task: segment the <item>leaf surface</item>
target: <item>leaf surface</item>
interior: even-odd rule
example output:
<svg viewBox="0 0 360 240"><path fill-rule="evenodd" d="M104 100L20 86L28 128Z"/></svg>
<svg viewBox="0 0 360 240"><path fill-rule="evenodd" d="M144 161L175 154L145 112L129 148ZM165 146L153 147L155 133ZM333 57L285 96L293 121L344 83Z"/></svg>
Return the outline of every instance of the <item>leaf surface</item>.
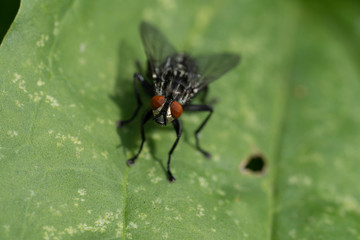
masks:
<svg viewBox="0 0 360 240"><path fill-rule="evenodd" d="M294 2L252 1L151 1L144 3L117 1L29 1L21 2L20 11L0 48L0 239L7 239L288 239L357 239L360 220L359 187L355 184L359 170L355 145L359 142L359 66L358 25L354 24L357 14L352 2L329 5L330 11L325 11L315 4ZM211 160L205 159L195 148L194 131L206 117L206 113L184 113L181 118L184 128L183 135L173 156L172 169L177 181L173 185L166 181L166 157L176 137L172 127L163 128L151 123L146 124L147 143L133 168L126 167L126 160L135 154L140 144L140 118L122 129L116 129L116 120L129 118L136 107L132 76L136 70L135 61L146 62L138 30L140 20L146 20L156 25L177 49L200 55L227 51L242 54L242 62L237 68L210 85L209 99L218 99L213 116L201 133L201 145L213 155ZM263 157L265 164L265 174L252 174L242 171L245 160L254 155ZM144 107L148 106L149 99L144 98Z"/></svg>

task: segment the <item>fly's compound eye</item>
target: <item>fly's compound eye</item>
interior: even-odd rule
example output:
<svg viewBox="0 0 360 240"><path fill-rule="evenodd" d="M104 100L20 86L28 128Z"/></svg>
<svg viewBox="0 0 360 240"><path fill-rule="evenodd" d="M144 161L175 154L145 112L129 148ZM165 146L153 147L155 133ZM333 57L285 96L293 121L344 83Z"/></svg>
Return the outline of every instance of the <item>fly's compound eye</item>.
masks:
<svg viewBox="0 0 360 240"><path fill-rule="evenodd" d="M177 103L179 102L173 101L170 106L171 113L173 117L174 119L175 117L175 119L180 117L183 111L183 109L181 105L182 104Z"/></svg>
<svg viewBox="0 0 360 240"><path fill-rule="evenodd" d="M151 105L150 103L152 110L156 110L157 109L163 105L165 101L165 97L163 96L154 96L151 101Z"/></svg>

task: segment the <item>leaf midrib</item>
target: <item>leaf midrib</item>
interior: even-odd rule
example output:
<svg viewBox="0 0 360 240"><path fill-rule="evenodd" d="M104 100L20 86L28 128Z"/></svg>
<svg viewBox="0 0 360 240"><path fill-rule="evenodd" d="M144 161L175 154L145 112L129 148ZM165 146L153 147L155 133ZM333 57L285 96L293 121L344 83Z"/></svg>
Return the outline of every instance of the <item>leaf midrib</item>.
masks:
<svg viewBox="0 0 360 240"><path fill-rule="evenodd" d="M292 99L290 94L292 87L291 80L295 68L297 48L296 47L298 40L299 30L298 32L299 25L303 16L301 4L297 3L299 11L298 15L294 16L294 20L291 29L292 33L291 38L287 40L281 37L283 35L282 32L286 32L286 29L283 29L281 23L283 14L278 14L278 27L282 29L279 30L279 45L284 46L286 43L291 45L286 48L284 48L282 56L286 61L282 61L287 63L283 69L289 69L282 77L280 91L281 91L280 98L278 101L280 107L278 118L274 122L275 126L274 143L271 156L272 162L273 164L271 173L272 177L271 182L270 205L269 240L276 240L275 232L276 226L276 216L278 207L277 204L277 194L278 172L277 172L279 160L281 156L282 149L284 145L282 139L285 134L286 122L286 118ZM280 44L284 40L284 45ZM279 5L285 3L278 3ZM289 25L289 22L285 23ZM287 33L286 36L290 36Z"/></svg>

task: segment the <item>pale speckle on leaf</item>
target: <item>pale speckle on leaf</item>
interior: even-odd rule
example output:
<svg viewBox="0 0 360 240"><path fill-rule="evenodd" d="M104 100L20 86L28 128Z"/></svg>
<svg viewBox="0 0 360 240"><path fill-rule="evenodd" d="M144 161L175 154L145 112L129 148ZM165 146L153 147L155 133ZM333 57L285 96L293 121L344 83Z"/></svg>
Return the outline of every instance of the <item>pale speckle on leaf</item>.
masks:
<svg viewBox="0 0 360 240"><path fill-rule="evenodd" d="M45 69L45 64L42 60L37 66L38 70L42 71L43 70Z"/></svg>
<svg viewBox="0 0 360 240"><path fill-rule="evenodd" d="M176 1L172 0L158 0L158 3L161 4L162 7L167 10L172 10L176 9Z"/></svg>
<svg viewBox="0 0 360 240"><path fill-rule="evenodd" d="M8 233L10 230L10 225L3 225L3 227L4 231Z"/></svg>
<svg viewBox="0 0 360 240"><path fill-rule="evenodd" d="M85 43L81 43L79 49L80 53L81 53L85 52L86 48L86 44Z"/></svg>
<svg viewBox="0 0 360 240"><path fill-rule="evenodd" d="M60 106L57 100L53 97L49 95L46 95L46 97L45 102L48 103L53 107L58 107Z"/></svg>
<svg viewBox="0 0 360 240"><path fill-rule="evenodd" d="M217 154L216 153L213 157L213 161L218 162L220 161L220 156Z"/></svg>
<svg viewBox="0 0 360 240"><path fill-rule="evenodd" d="M82 189L78 189L78 194L81 196L85 196L87 194L85 189L81 188Z"/></svg>
<svg viewBox="0 0 360 240"><path fill-rule="evenodd" d="M108 157L108 152L106 151L102 152L101 151L101 156L103 156L106 160Z"/></svg>
<svg viewBox="0 0 360 240"><path fill-rule="evenodd" d="M14 73L14 79L12 81L13 83L17 83L17 81L21 79L21 75L17 73Z"/></svg>
<svg viewBox="0 0 360 240"><path fill-rule="evenodd" d="M40 38L36 43L37 46L40 47L44 47L46 42L49 40L49 36L47 35L42 34L40 37Z"/></svg>
<svg viewBox="0 0 360 240"><path fill-rule="evenodd" d="M288 181L289 185L304 186L310 186L312 183L312 181L310 177L305 175L296 175L289 177Z"/></svg>
<svg viewBox="0 0 360 240"><path fill-rule="evenodd" d="M218 177L216 175L212 175L211 179L215 182L217 182L218 181Z"/></svg>
<svg viewBox="0 0 360 240"><path fill-rule="evenodd" d="M18 136L18 132L14 130L10 130L6 133L11 137L15 137Z"/></svg>
<svg viewBox="0 0 360 240"><path fill-rule="evenodd" d="M166 232L162 234L162 238L164 239L168 239L168 237L169 237L167 232Z"/></svg>
<svg viewBox="0 0 360 240"><path fill-rule="evenodd" d="M289 231L288 234L290 237L295 239L296 237L296 229L293 229Z"/></svg>
<svg viewBox="0 0 360 240"><path fill-rule="evenodd" d="M88 124L84 126L84 130L88 132L91 132L93 127L94 127L94 123L89 123L91 124Z"/></svg>
<svg viewBox="0 0 360 240"><path fill-rule="evenodd" d="M99 72L98 74L99 78L104 79L106 79L106 74L102 72Z"/></svg>
<svg viewBox="0 0 360 240"><path fill-rule="evenodd" d="M137 193L141 191L145 191L145 190L144 186L140 185L141 186L137 186L134 190L135 193Z"/></svg>
<svg viewBox="0 0 360 240"><path fill-rule="evenodd" d="M152 231L155 233L159 232L161 230L160 227L153 226Z"/></svg>
<svg viewBox="0 0 360 240"><path fill-rule="evenodd" d="M1 90L0 92L0 96L7 96L8 92L5 90Z"/></svg>
<svg viewBox="0 0 360 240"><path fill-rule="evenodd" d="M155 140L161 140L162 138L160 134L158 133L152 133L151 138Z"/></svg>
<svg viewBox="0 0 360 240"><path fill-rule="evenodd" d="M137 229L138 227L138 225L137 224L133 222L129 222L129 223L126 228L129 229Z"/></svg>
<svg viewBox="0 0 360 240"><path fill-rule="evenodd" d="M58 35L59 31L59 24L61 24L57 21L54 21L54 25L53 34L54 36Z"/></svg>
<svg viewBox="0 0 360 240"><path fill-rule="evenodd" d="M196 216L201 217L202 217L206 214L204 214L205 209L201 206L203 205L198 204L197 207L197 211L198 211L196 215Z"/></svg>
<svg viewBox="0 0 360 240"><path fill-rule="evenodd" d="M340 210L342 214L345 214L347 212L355 212L359 214L360 214L360 205L356 198L350 195L346 195L338 197L337 197L336 201L340 204Z"/></svg>
<svg viewBox="0 0 360 240"><path fill-rule="evenodd" d="M34 92L33 94L31 93L28 94L29 98L35 102L39 102L42 98L44 94L44 92L42 91L38 92Z"/></svg>
<svg viewBox="0 0 360 240"><path fill-rule="evenodd" d="M100 118L96 118L96 122L101 123L99 124L104 124L105 120Z"/></svg>
<svg viewBox="0 0 360 240"><path fill-rule="evenodd" d="M223 190L219 189L216 191L220 196L225 196L226 194Z"/></svg>
<svg viewBox="0 0 360 240"><path fill-rule="evenodd" d="M20 100L15 100L15 105L20 108L24 107L24 104L19 101Z"/></svg>
<svg viewBox="0 0 360 240"><path fill-rule="evenodd" d="M151 182L155 184L156 184L164 179L160 177L155 175L155 167L153 167L149 170L148 177L149 177Z"/></svg>
<svg viewBox="0 0 360 240"><path fill-rule="evenodd" d="M71 236L72 236L78 232L78 230L77 229L72 227L73 226L68 226L70 227L65 228L65 232L69 234Z"/></svg>
<svg viewBox="0 0 360 240"><path fill-rule="evenodd" d="M350 227L347 227L348 232L349 232L353 235L357 235L358 234L358 230L354 228Z"/></svg>
<svg viewBox="0 0 360 240"><path fill-rule="evenodd" d="M78 59L79 64L82 65L86 65L87 61L85 58L81 57Z"/></svg>
<svg viewBox="0 0 360 240"><path fill-rule="evenodd" d="M161 203L163 201L159 198L155 199L157 200L152 201L152 206L155 207L156 207L156 205Z"/></svg>
<svg viewBox="0 0 360 240"><path fill-rule="evenodd" d="M138 216L141 220L145 220L145 219L147 216L148 215L144 213L140 213Z"/></svg>
<svg viewBox="0 0 360 240"><path fill-rule="evenodd" d="M182 221L184 219L179 215L175 216L174 219L178 221Z"/></svg>
<svg viewBox="0 0 360 240"><path fill-rule="evenodd" d="M18 88L22 90L24 93L28 93L27 92L25 85L26 84L25 80L21 79L23 77L20 74L16 73L14 73L14 79L12 81L15 85L16 83L18 84Z"/></svg>
<svg viewBox="0 0 360 240"><path fill-rule="evenodd" d="M98 152L97 154L93 148L92 153L92 158L95 159L98 157Z"/></svg>
<svg viewBox="0 0 360 240"><path fill-rule="evenodd" d="M76 154L75 152L76 156L77 157L75 158L80 159L81 155L80 154L84 149L84 147L75 147Z"/></svg>
<svg viewBox="0 0 360 240"><path fill-rule="evenodd" d="M41 87L41 86L45 85L45 82L40 79L37 81L37 86Z"/></svg>
<svg viewBox="0 0 360 240"><path fill-rule="evenodd" d="M53 226L43 226L43 228L44 232L43 237L45 240L54 239L55 235L56 233L57 235L57 229Z"/></svg>
<svg viewBox="0 0 360 240"><path fill-rule="evenodd" d="M208 183L205 178L201 177L198 178L200 186L204 188L207 188L209 184Z"/></svg>
<svg viewBox="0 0 360 240"><path fill-rule="evenodd" d="M77 225L77 227L81 233L82 233L88 230L88 228L87 224L83 223L81 223Z"/></svg>

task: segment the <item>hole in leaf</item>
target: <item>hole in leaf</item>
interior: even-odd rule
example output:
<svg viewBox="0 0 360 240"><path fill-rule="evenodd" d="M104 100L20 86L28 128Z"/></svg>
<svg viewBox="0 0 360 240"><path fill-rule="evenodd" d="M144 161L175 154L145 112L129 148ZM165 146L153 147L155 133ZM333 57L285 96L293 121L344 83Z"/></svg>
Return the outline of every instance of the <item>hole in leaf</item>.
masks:
<svg viewBox="0 0 360 240"><path fill-rule="evenodd" d="M240 171L242 172L256 174L264 174L266 169L266 161L263 155L258 153L257 154L253 154L251 155L240 164Z"/></svg>

